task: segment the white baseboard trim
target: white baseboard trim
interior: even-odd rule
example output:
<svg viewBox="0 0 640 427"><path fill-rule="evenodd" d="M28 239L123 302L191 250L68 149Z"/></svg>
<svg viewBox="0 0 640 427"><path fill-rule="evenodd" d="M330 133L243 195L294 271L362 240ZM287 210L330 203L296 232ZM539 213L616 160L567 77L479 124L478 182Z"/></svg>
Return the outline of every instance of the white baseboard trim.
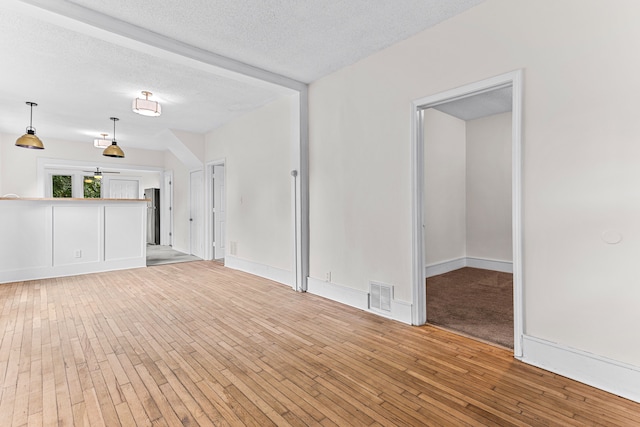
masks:
<svg viewBox="0 0 640 427"><path fill-rule="evenodd" d="M239 258L235 256L225 255L224 262L225 267L226 267L242 271L261 277L289 286L292 286L293 280L293 273L290 271L255 262Z"/></svg>
<svg viewBox="0 0 640 427"><path fill-rule="evenodd" d="M447 273L462 268L466 266L466 258L462 258L454 259L434 264L429 265L425 267L425 277L427 278L438 275Z"/></svg>
<svg viewBox="0 0 640 427"><path fill-rule="evenodd" d="M640 402L640 367L627 364L583 351L571 348L524 334L523 339L523 354L521 361L564 376L636 402Z"/></svg>
<svg viewBox="0 0 640 427"><path fill-rule="evenodd" d="M347 305L363 310L368 310L368 292L347 287L330 282L308 277L307 282L307 292L316 295Z"/></svg>
<svg viewBox="0 0 640 427"><path fill-rule="evenodd" d="M454 259L434 264L429 265L425 267L425 277L427 278L446 273L465 267L470 267L509 273L513 272L513 262L477 258L471 257L461 257L463 258Z"/></svg>
<svg viewBox="0 0 640 427"><path fill-rule="evenodd" d="M513 262L495 260L467 257L466 260L466 266L476 268L489 270L502 272L507 273L513 273Z"/></svg>
<svg viewBox="0 0 640 427"><path fill-rule="evenodd" d="M123 259L100 262L94 262L82 263L58 266L46 266L24 269L0 272L0 283L22 282L22 281L71 276L127 269L146 267L146 257L137 257L135 258Z"/></svg>
<svg viewBox="0 0 640 427"><path fill-rule="evenodd" d="M402 323L411 324L411 318L412 304L406 302L393 299L391 302L391 312L389 313L369 309L369 296L368 292L355 289L342 285L310 277L307 277L307 292L316 295L353 307L384 317L402 322Z"/></svg>

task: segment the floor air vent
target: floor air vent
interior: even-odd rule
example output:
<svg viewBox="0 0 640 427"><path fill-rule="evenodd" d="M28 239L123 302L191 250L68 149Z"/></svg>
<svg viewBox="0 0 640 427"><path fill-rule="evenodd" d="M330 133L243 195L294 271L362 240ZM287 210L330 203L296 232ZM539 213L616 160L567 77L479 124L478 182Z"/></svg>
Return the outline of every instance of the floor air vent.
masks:
<svg viewBox="0 0 640 427"><path fill-rule="evenodd" d="M369 297L370 309L388 312L391 312L392 286L374 282L370 282L370 290Z"/></svg>

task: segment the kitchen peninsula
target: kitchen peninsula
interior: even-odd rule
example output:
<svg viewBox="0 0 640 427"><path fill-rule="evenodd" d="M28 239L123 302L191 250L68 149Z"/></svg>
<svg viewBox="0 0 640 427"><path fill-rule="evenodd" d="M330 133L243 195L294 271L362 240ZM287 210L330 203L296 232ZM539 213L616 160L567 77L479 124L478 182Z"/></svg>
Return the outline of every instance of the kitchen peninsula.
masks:
<svg viewBox="0 0 640 427"><path fill-rule="evenodd" d="M140 267L146 267L146 199L82 199L60 198L0 198L0 283L30 280Z"/></svg>

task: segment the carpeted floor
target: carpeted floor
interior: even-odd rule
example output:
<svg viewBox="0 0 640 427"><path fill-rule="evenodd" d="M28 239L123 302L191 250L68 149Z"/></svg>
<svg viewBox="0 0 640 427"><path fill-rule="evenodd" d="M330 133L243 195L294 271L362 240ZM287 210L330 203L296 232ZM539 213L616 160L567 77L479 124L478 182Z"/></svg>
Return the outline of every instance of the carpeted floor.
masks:
<svg viewBox="0 0 640 427"><path fill-rule="evenodd" d="M467 267L444 274L427 278L427 319L428 323L509 348L513 348L513 278L512 274Z"/></svg>

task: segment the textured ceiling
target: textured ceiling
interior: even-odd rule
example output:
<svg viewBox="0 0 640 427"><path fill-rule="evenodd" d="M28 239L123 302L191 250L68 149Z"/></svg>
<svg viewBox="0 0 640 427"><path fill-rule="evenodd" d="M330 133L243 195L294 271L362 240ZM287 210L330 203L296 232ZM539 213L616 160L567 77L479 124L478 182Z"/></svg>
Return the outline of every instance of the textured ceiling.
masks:
<svg viewBox="0 0 640 427"><path fill-rule="evenodd" d="M472 120L496 114L512 111L512 86L497 89L452 101L433 107L435 109L463 120Z"/></svg>
<svg viewBox="0 0 640 427"><path fill-rule="evenodd" d="M0 68L0 133L21 134L28 123L28 109L24 101L34 101L40 105L34 109L34 125L45 144L47 138L89 142L103 132L112 133L111 116L121 117L117 127L117 138L123 147L132 146L162 150L156 136L168 129L205 133L238 116L291 92L283 88L249 79L238 78L184 61L167 59L153 50L134 49L105 37L98 38L90 31L79 30L72 25L59 26L57 21L24 10L23 4L43 4L47 8L77 6L103 21L149 31L155 34L210 53L220 55L306 83L313 81L464 11L483 0L334 0L312 1L288 0L192 0L188 1L158 0L151 2L124 0L3 0L0 4L0 56L4 65ZM131 101L142 90L149 90L162 102L163 115L156 118L142 117L131 112Z"/></svg>
<svg viewBox="0 0 640 427"><path fill-rule="evenodd" d="M75 3L194 46L226 56L300 81L308 83L441 22L481 2L482 0L244 0L155 0L151 2L124 0L71 0Z"/></svg>

